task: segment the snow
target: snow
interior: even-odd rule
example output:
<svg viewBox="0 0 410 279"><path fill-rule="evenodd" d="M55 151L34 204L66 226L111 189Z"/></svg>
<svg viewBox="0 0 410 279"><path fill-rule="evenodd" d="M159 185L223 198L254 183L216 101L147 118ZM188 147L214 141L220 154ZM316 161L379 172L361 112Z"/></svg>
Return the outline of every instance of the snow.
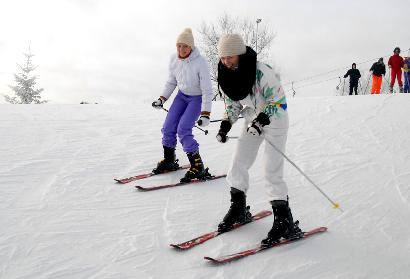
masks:
<svg viewBox="0 0 410 279"><path fill-rule="evenodd" d="M290 127L286 154L327 194L341 205L343 213L337 210L288 163L285 169L285 177L290 190L290 201L294 217L300 220L303 229L326 225L330 231L304 241L277 248L222 266L214 266L204 261L203 256L216 256L239 251L259 242L267 233L273 221L270 216L187 251L179 252L169 247L170 243L182 242L216 227L229 207L229 193L224 179L201 184L151 192L139 192L133 187L136 183L121 185L114 183L113 178L131 176L151 169L162 156L160 128L166 112L153 110L146 98L135 105L0 105L0 278L274 278L407 278L410 271L410 171L408 165L410 158L410 94L392 95L303 98L289 98ZM207 136L196 130L195 134L201 145L201 155L214 174L226 173L235 143L234 139L223 145L214 140L218 125L212 123ZM257 161L251 170L251 187L248 193L248 202L253 212L269 208L264 190L261 174L263 154L259 154ZM183 171L140 181L143 185L177 182ZM215 119L222 116L223 103L215 103L213 115ZM238 123L230 133L237 136L243 123ZM188 162L179 147L177 155L182 163Z"/></svg>

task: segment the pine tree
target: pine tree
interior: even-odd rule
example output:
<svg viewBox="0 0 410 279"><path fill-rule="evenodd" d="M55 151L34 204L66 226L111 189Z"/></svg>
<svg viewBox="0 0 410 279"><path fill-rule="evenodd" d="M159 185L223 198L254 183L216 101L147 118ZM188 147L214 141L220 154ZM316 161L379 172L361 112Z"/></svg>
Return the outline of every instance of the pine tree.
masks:
<svg viewBox="0 0 410 279"><path fill-rule="evenodd" d="M31 51L29 46L28 52L24 54L26 59L24 66L18 65L20 71L18 74L14 74L16 85L14 86L9 86L14 92L16 96L12 97L5 95L5 100L10 103L15 104L29 104L33 103L38 104L46 103L48 101L41 100L41 95L40 95L44 88L36 89L35 88L37 76L32 75L31 72L35 70L36 67L32 65L32 57L34 56Z"/></svg>

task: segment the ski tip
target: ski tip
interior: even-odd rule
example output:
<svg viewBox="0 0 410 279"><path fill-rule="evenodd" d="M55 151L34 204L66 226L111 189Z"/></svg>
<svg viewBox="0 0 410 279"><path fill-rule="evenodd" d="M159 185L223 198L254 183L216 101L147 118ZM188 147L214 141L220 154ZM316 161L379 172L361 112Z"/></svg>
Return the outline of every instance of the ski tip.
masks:
<svg viewBox="0 0 410 279"><path fill-rule="evenodd" d="M220 264L221 262L216 259L215 259L211 257L205 256L204 259L210 261L212 263L216 264Z"/></svg>
<svg viewBox="0 0 410 279"><path fill-rule="evenodd" d="M319 231L324 232L328 230L328 228L326 227L319 227L318 229Z"/></svg>
<svg viewBox="0 0 410 279"><path fill-rule="evenodd" d="M179 250L186 250L177 244L170 244L171 247L176 249Z"/></svg>
<svg viewBox="0 0 410 279"><path fill-rule="evenodd" d="M135 188L140 191L147 191L147 189L141 186L137 185L136 184Z"/></svg>
<svg viewBox="0 0 410 279"><path fill-rule="evenodd" d="M314 229L313 229L310 231L305 231L304 234L310 235L321 232L325 232L329 229L326 227L318 227Z"/></svg>
<svg viewBox="0 0 410 279"><path fill-rule="evenodd" d="M120 184L122 184L121 180L116 178L114 178L114 182L115 181Z"/></svg>
<svg viewBox="0 0 410 279"><path fill-rule="evenodd" d="M184 246L176 244L170 244L170 246L179 251L184 251L189 249L193 247Z"/></svg>

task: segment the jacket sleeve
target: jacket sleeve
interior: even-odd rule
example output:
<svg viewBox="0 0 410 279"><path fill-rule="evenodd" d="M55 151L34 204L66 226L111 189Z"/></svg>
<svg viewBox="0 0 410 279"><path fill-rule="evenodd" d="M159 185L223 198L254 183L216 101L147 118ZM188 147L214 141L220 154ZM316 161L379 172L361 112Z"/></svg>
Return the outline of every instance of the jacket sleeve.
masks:
<svg viewBox="0 0 410 279"><path fill-rule="evenodd" d="M345 73L344 78L347 78L349 76L350 72L350 70L348 70L346 74Z"/></svg>
<svg viewBox="0 0 410 279"><path fill-rule="evenodd" d="M382 75L385 75L386 73L386 68L384 64L383 63L382 71Z"/></svg>
<svg viewBox="0 0 410 279"><path fill-rule="evenodd" d="M168 78L165 84L165 86L162 95L164 97L167 99L169 98L175 89L177 85L177 81L173 71L172 65L173 67L174 56L172 56L169 63L168 70Z"/></svg>
<svg viewBox="0 0 410 279"><path fill-rule="evenodd" d="M392 56L391 56L388 61L388 66L389 66L393 65L391 64L392 60Z"/></svg>
<svg viewBox="0 0 410 279"><path fill-rule="evenodd" d="M230 123L233 124L238 120L240 115L243 108L242 104L238 101L234 101L229 98L225 95L225 112L224 119L229 120Z"/></svg>
<svg viewBox="0 0 410 279"><path fill-rule="evenodd" d="M374 65L373 63L369 71L374 71L375 66L375 62Z"/></svg>
<svg viewBox="0 0 410 279"><path fill-rule="evenodd" d="M209 67L207 61L203 58L202 60L199 71L199 76L200 86L202 94L202 111L204 111L211 112L212 106L212 100L213 94L212 85Z"/></svg>
<svg viewBox="0 0 410 279"><path fill-rule="evenodd" d="M359 70L358 71L358 78L361 78L361 74Z"/></svg>
<svg viewBox="0 0 410 279"><path fill-rule="evenodd" d="M266 73L264 73L258 69L257 72L256 86L259 87L256 94L262 94L262 98L264 99L264 106L262 107L260 112L265 113L271 120L272 117L279 118L281 117L281 113L287 109L287 104L284 90L280 83L279 78L275 74L275 73L269 66L265 65L265 69Z"/></svg>

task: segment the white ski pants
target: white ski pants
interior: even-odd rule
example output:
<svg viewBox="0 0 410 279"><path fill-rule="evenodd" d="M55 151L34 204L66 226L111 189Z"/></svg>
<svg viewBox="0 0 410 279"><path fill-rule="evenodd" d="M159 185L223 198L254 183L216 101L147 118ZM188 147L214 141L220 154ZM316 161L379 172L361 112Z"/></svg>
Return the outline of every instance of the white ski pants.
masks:
<svg viewBox="0 0 410 279"><path fill-rule="evenodd" d="M264 180L266 192L268 196L268 201L277 200L287 200L288 190L287 186L283 178L284 160L283 156L274 149L267 141L275 145L280 151L285 152L286 143L288 128L274 128L270 125L263 127L263 133L259 136L254 136L246 132L248 122L245 121L245 125L239 138L227 176L227 180L228 186L244 191L246 193L249 187L249 170L256 158L261 143L266 139L265 143L264 162L264 171L258 171L259 175L264 175Z"/></svg>

